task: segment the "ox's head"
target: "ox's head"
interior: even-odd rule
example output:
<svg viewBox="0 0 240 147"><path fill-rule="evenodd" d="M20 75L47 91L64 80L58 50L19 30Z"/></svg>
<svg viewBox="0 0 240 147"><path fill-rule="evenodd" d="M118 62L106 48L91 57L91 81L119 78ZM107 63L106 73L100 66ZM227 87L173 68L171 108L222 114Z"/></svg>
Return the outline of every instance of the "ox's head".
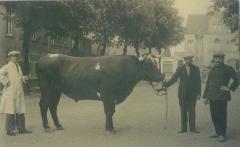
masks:
<svg viewBox="0 0 240 147"><path fill-rule="evenodd" d="M164 75L162 74L158 68L158 66L157 61L159 57L152 55L147 55L145 54L138 57L138 58L140 62L141 66L141 72L143 76L143 80L154 82L159 82L163 80L164 79Z"/></svg>

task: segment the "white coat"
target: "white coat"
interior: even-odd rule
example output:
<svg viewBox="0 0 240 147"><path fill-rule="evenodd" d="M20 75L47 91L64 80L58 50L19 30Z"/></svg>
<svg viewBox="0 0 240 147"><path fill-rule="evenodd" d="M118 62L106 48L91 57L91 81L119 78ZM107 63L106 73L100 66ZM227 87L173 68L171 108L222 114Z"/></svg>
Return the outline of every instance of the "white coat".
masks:
<svg viewBox="0 0 240 147"><path fill-rule="evenodd" d="M0 113L14 114L19 113L25 113L26 109L24 96L23 87L23 83L24 82L22 71L20 66L11 61L9 61L9 63L3 66L0 70L0 81L4 86L2 93L2 97L0 99ZM11 85L7 86L7 84L9 81ZM18 65L18 70L17 68Z"/></svg>

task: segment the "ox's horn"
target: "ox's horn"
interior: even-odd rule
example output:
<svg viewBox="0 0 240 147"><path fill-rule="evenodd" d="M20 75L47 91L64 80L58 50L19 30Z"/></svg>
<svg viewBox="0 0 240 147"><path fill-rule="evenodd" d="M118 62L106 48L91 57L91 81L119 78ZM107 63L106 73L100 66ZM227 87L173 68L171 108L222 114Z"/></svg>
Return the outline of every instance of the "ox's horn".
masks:
<svg viewBox="0 0 240 147"><path fill-rule="evenodd" d="M160 55L153 55L154 58L161 58L162 57L161 53Z"/></svg>
<svg viewBox="0 0 240 147"><path fill-rule="evenodd" d="M139 61L143 61L146 57L146 54L142 54L144 55L141 55L138 57Z"/></svg>

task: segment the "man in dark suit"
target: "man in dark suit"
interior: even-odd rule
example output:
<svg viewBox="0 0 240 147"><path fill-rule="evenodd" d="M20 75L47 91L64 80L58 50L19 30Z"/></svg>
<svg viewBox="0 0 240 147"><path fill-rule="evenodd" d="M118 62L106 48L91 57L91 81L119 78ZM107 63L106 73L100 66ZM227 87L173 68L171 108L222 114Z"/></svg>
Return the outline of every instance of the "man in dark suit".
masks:
<svg viewBox="0 0 240 147"><path fill-rule="evenodd" d="M181 133L187 132L187 127L188 117L189 119L189 127L191 132L195 133L199 133L199 132L195 127L196 111L195 113L196 99L200 99L201 91L201 81L199 68L195 66L192 64L193 58L194 57L189 55L184 57L185 64L177 68L176 72L173 75L170 80L165 83L164 86L167 87L171 86L173 84L178 80L176 79L180 79L179 87L178 92L179 103L181 112L181 130L178 132Z"/></svg>
<svg viewBox="0 0 240 147"><path fill-rule="evenodd" d="M215 129L215 134L212 135L211 138L218 138L219 143L220 142L224 142L226 139L226 133L227 111L227 102L231 99L230 90L233 91L237 88L239 84L239 80L237 74L232 67L224 64L224 54L222 53L217 53L213 55L215 63L214 67L210 70L203 97L205 100L205 104L208 104L210 101L210 110L212 119Z"/></svg>

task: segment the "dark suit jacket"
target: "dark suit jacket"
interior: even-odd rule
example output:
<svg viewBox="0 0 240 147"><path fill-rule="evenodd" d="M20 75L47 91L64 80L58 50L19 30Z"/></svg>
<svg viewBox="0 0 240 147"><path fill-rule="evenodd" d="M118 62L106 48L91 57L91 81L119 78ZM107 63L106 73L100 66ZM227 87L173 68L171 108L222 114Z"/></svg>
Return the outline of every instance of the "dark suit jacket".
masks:
<svg viewBox="0 0 240 147"><path fill-rule="evenodd" d="M212 100L230 100L231 98L230 92L228 91L223 91L219 88L222 86L229 86L230 90L233 91L237 88L239 84L239 80L237 74L232 67L224 64L223 64L213 67L209 73L208 79L206 85L203 96L203 98L206 98ZM231 78L233 81L230 86L228 85Z"/></svg>
<svg viewBox="0 0 240 147"><path fill-rule="evenodd" d="M183 66L177 68L176 72L173 75L169 81L165 83L165 86L168 87L175 83L179 77L180 80L178 92L178 97L181 99L191 99L196 100L197 96L197 95L201 95L201 81L199 68L193 65L190 66L190 74L188 75L186 67L185 63Z"/></svg>

